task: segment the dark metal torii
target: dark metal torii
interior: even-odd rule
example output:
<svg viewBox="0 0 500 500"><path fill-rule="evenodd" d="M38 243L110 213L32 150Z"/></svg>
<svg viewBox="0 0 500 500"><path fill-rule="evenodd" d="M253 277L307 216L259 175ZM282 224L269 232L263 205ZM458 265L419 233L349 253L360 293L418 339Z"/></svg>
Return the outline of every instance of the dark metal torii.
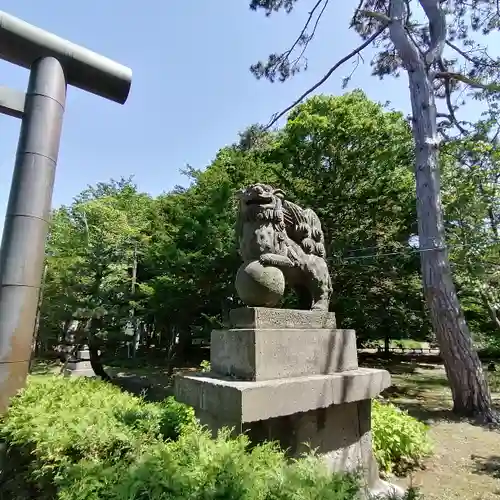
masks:
<svg viewBox="0 0 500 500"><path fill-rule="evenodd" d="M130 91L132 76L130 69L102 56L0 11L0 59L31 70L26 94L0 86L0 112L21 119L21 127L0 252L0 414L4 413L12 396L24 386L29 367L43 270L53 188L68 84L124 105Z"/></svg>

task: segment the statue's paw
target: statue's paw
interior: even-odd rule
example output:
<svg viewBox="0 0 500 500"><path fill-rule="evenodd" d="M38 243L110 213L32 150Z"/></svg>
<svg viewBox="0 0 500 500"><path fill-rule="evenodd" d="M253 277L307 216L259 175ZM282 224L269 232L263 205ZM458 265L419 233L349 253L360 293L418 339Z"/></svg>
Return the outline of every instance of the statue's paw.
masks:
<svg viewBox="0 0 500 500"><path fill-rule="evenodd" d="M323 300L319 301L314 304L313 305L311 309L313 310L320 311L328 311L329 309L329 305L328 301L324 301Z"/></svg>
<svg viewBox="0 0 500 500"><path fill-rule="evenodd" d="M259 257L259 262L263 265L273 265L273 262L274 260L271 255L267 254L264 254Z"/></svg>
<svg viewBox="0 0 500 500"><path fill-rule="evenodd" d="M280 259L272 255L262 255L259 260L262 265L267 266L272 266L276 267L284 264L280 260Z"/></svg>
<svg viewBox="0 0 500 500"><path fill-rule="evenodd" d="M293 267L293 263L288 257L280 255L267 253L269 254L264 254L260 256L259 260L261 264L265 266L286 267Z"/></svg>

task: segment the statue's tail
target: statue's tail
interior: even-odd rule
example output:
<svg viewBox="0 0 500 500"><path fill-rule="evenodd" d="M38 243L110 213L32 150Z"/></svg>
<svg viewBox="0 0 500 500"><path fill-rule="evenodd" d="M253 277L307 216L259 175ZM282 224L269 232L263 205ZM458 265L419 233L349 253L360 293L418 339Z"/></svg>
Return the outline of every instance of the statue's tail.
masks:
<svg viewBox="0 0 500 500"><path fill-rule="evenodd" d="M324 243L324 235L319 218L315 212L311 209L305 209L305 215L308 220L310 230L309 233L309 237L303 240L305 244L313 248L310 253L324 258L326 255L326 251Z"/></svg>
<svg viewBox="0 0 500 500"><path fill-rule="evenodd" d="M323 258L326 256L326 252L324 242L324 235L319 218L313 210L309 209L303 209L299 206L287 200L283 201L284 215L284 219L288 235L298 244L299 244L306 254L316 255Z"/></svg>

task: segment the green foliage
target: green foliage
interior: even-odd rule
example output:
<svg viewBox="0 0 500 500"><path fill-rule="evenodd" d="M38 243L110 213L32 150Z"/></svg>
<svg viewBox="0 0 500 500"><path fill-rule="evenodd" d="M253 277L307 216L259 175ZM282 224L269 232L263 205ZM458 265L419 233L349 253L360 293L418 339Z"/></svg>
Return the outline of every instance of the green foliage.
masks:
<svg viewBox="0 0 500 500"><path fill-rule="evenodd" d="M440 179L435 170L440 167L439 151L442 144L455 137L478 140L474 124L457 118L457 109L466 103L464 95L470 100L482 101L481 133L491 145L498 145L499 89L500 64L496 54L490 54L485 36L499 33L500 23L496 2L457 0L451 2L422 0L411 2L407 0L361 0L351 5L351 14L344 19L345 26L357 32L363 43L339 60L331 62L331 68L293 103L282 111L274 114L267 126L272 126L290 110L326 82L343 64L360 56L361 51L370 46L376 48L371 53L371 71L381 79L388 76L398 77L405 71L408 77L415 153L413 162L416 188L419 240L421 247L446 246L446 239ZM448 252L427 251L421 254L423 289L435 336L441 346L447 373L464 372L464 377L450 377L455 411L465 414L485 414L486 419L494 422L498 420L491 408L491 398L482 373L477 371L477 360L470 341L471 334L462 312L459 295L451 277L452 270ZM334 4L328 0L319 0L312 5L301 29L293 36L294 42L281 53L271 53L266 61L252 65L249 70L258 78L286 81L303 68L307 68L307 51L318 27ZM500 309L497 292L482 280L486 275L469 260L466 264L468 277L473 279L473 299L480 298L496 329L500 332ZM249 0L250 9L264 11L267 16L280 11L291 12L297 5L297 0ZM450 343L462 337L463 356L453 358ZM473 215L473 225L480 226L482 219ZM352 73L343 79L344 88L351 79ZM498 175L493 183L498 199ZM498 271L492 273L498 289ZM498 232L496 228L497 252L498 257ZM486 192L492 186L482 185ZM494 225L498 229L498 216ZM299 2L301 8L307 3Z"/></svg>
<svg viewBox="0 0 500 500"><path fill-rule="evenodd" d="M208 338L211 330L219 327L230 309L240 304L234 289L234 277L240 263L234 231L236 205L234 191L255 181L274 183L286 188L289 199L317 210L324 228L330 267L334 278L333 308L344 326L357 329L361 338L381 338L389 332L398 332L398 338L406 338L418 332L425 338L428 329L424 313L419 280L418 256L411 252L407 241L415 232L415 203L410 165L412 161L411 134L403 116L371 101L359 90L340 97L315 96L294 111L283 129L272 133L253 125L242 133L238 143L220 150L211 164L203 171L189 167L185 173L190 184L187 188L177 188L154 199L139 192L130 180L113 181L85 190L72 205L55 211L49 244L49 256L41 319L41 339L55 342L79 309L89 316L99 310L99 318L92 321L92 329L102 341L99 346L110 360L128 338L123 335L132 308L144 343L162 350L163 358L179 360L193 336ZM137 286L131 291L131 272L134 248L138 250ZM286 297L285 305L293 305L294 295Z"/></svg>
<svg viewBox="0 0 500 500"><path fill-rule="evenodd" d="M47 251L47 270L44 282L44 298L41 309L39 340L40 345L57 344L71 321L77 319L84 324L91 319L87 333L93 340L98 332L102 338L108 338L114 334L120 336L129 317L130 308L139 306L134 302L137 298L131 289L131 271L135 253L141 254L148 244L152 216L151 211L152 197L139 192L130 179L99 184L95 187L84 190L70 206L59 208L53 212Z"/></svg>
<svg viewBox="0 0 500 500"><path fill-rule="evenodd" d="M179 335L179 349L194 335L207 338L212 328L220 326L224 315L237 301L233 285L235 273L240 263L234 234L235 212L235 190L257 180L272 181L274 176L272 168L239 147L223 148L209 167L203 172L190 168L185 172L191 182L189 189L179 188L156 199L156 218L151 243L140 267L138 278L143 296L144 312L143 319L152 325L154 330L161 334L162 342ZM189 314L185 313L189 303Z"/></svg>
<svg viewBox="0 0 500 500"><path fill-rule="evenodd" d="M130 179L101 183L82 192L71 206L55 210L51 229L38 346L54 346L75 316L87 325L107 361L134 350L135 343L127 348L125 332L133 309L143 360L151 359L154 353L171 364L186 359L192 337L208 339L211 330L220 327L229 310L240 305L234 289L234 279L240 260L234 235L235 209L234 191L251 182L262 181L280 185L292 201L316 209L322 222L334 288L331 306L343 327L356 329L361 342L370 339L423 341L431 336L422 294L419 255L408 243L417 232L413 173L411 167L414 160L411 132L404 116L368 99L363 92L356 90L339 97L315 96L294 109L284 127L272 133L254 125L242 132L238 143L221 149L204 171L189 167L185 173L190 184L154 198L139 192ZM498 151L484 140L469 139L446 145L442 153L443 199L446 211L446 226L455 282L478 347L489 348L500 343L498 238L495 234L498 218ZM137 285L132 291L132 270L135 255L137 259ZM286 296L284 306L295 306L293 293Z"/></svg>
<svg viewBox="0 0 500 500"><path fill-rule="evenodd" d="M291 463L274 443L250 447L245 435L232 440L224 429L215 440L197 423L192 409L170 398L160 403L147 403L142 399L123 392L111 385L95 380L77 379L49 376L31 376L27 388L13 400L0 431L0 439L8 445L7 469L0 481L0 487L11 500L24 500L29 497L50 500L135 500L168 498L270 500L347 500L356 498L359 487L356 476L330 475L313 453ZM376 456L383 470L399 472L414 466L430 451L424 426L394 407L375 401L373 405L373 437Z"/></svg>
<svg viewBox="0 0 500 500"><path fill-rule="evenodd" d="M421 465L423 459L431 454L432 448L431 443L427 434L427 426L390 403L383 403L378 400L373 400L372 407L372 432L374 453L381 470L387 473L401 474Z"/></svg>
<svg viewBox="0 0 500 500"><path fill-rule="evenodd" d="M396 491L394 494L390 494L381 498L373 499L374 500L424 500L423 496L419 489L414 487L410 487L405 493L403 499Z"/></svg>
<svg viewBox="0 0 500 500"><path fill-rule="evenodd" d="M197 426L197 420L196 420L193 408L177 401L173 397L169 397L164 400L153 405L159 408L159 414L161 418L160 425L160 432L163 439L175 440L184 432L192 429Z"/></svg>
<svg viewBox="0 0 500 500"><path fill-rule="evenodd" d="M231 499L257 500L264 499L287 500L298 499L345 500L357 498L359 487L355 478L330 475L313 456L289 464L282 453L271 444L255 447L249 451L247 438L243 436L231 440L224 431L214 441L204 430L196 429L189 433L182 434L177 442L159 443L146 449L128 467L121 464L105 468L89 461L78 463L60 482L60 500L129 500L148 498L152 500L168 498L175 499Z"/></svg>
<svg viewBox="0 0 500 500"><path fill-rule="evenodd" d="M362 91L356 90L339 97L315 96L300 105L291 113L274 149L267 149L266 158L287 167L279 172L280 184L294 201L315 208L322 222L331 272L334 277L334 292L331 305L343 326L357 329L360 338L381 338L391 331L397 331L400 339L420 332L422 341L427 334L428 325L425 319L422 299L418 255L412 252L408 242L416 231L414 182L410 166L413 160L413 149L410 130L402 114L387 110L383 106L368 99Z"/></svg>
<svg viewBox="0 0 500 500"><path fill-rule="evenodd" d="M446 228L454 274L462 304L466 312L475 339L479 344L500 343L500 242L499 235L500 213L500 151L497 145L481 138L479 127L475 137L447 144L442 151L443 200L446 208Z"/></svg>
<svg viewBox="0 0 500 500"><path fill-rule="evenodd" d="M26 466L23 479L26 483L31 483L37 490L47 488L73 464L83 460L109 464L130 462L138 451L145 446L167 439L176 439L183 428L194 425L194 414L192 409L170 398L159 404L152 404L122 392L117 387L95 380L38 376L30 378L27 388L13 400L0 431L0 439L8 443L12 470L15 475L22 474L22 463Z"/></svg>
<svg viewBox="0 0 500 500"><path fill-rule="evenodd" d="M352 476L331 475L313 455L290 463L274 443L250 448L246 437L231 439L225 430L215 440L194 421L192 409L169 399L163 403L151 404L100 381L78 380L56 377L32 377L27 388L14 400L3 422L0 438L8 444L8 470L4 472L0 486L2 493L12 500L24 500L28 498L68 500L200 499L289 500L355 500L359 489L357 478Z"/></svg>
<svg viewBox="0 0 500 500"><path fill-rule="evenodd" d="M211 370L211 365L210 361L206 360L203 360L200 364L200 368L201 372L210 372Z"/></svg>

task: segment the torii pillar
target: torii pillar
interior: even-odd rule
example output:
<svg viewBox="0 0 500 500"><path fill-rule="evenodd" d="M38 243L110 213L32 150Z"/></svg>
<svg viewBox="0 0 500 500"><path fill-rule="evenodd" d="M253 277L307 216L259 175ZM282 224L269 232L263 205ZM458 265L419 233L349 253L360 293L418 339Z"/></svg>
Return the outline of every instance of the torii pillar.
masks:
<svg viewBox="0 0 500 500"><path fill-rule="evenodd" d="M28 372L44 265L45 247L48 230L54 181L68 84L124 105L130 90L132 73L130 69L102 56L0 11L0 59L31 70L26 94L0 87L0 112L22 120L20 133L0 252L0 415L6 411L10 399L24 386Z"/></svg>

